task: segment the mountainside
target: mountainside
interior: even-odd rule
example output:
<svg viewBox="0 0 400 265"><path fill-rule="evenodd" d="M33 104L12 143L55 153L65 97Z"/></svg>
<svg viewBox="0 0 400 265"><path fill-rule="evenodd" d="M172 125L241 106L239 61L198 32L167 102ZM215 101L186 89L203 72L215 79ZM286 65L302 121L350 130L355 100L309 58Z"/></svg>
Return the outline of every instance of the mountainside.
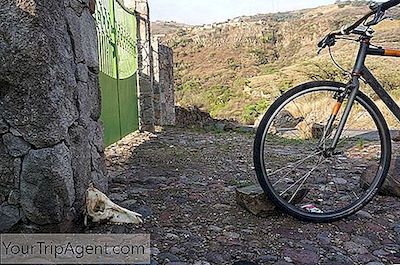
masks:
<svg viewBox="0 0 400 265"><path fill-rule="evenodd" d="M316 53L316 43L327 33L355 20L367 12L368 7L357 2L357 6L341 4L291 12L241 17L210 25L196 26L176 26L174 31L173 23L166 23L164 29L160 21L155 29L153 23L153 33L164 33L163 41L174 49L176 68L175 74L177 89L177 100L179 105L197 106L211 113L213 117L224 118L231 118L250 124L271 104L276 97L294 85L308 80L323 79L347 80L332 63L326 50L318 57ZM393 59L370 58L368 64L381 79L387 88L400 96L400 71L399 60ZM387 47L400 48L400 31L399 8L390 12L396 18L392 21L387 20L375 27L376 33L374 43ZM357 48L357 43L340 41L333 49L337 61L349 70Z"/></svg>

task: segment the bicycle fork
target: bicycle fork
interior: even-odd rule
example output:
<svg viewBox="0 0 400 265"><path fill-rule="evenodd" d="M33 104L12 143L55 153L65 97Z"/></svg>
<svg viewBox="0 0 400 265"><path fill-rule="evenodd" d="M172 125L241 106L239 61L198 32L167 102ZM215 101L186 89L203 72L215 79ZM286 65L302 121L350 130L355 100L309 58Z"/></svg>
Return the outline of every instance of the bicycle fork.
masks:
<svg viewBox="0 0 400 265"><path fill-rule="evenodd" d="M327 151L324 147L324 156L330 156L335 153L335 149L336 149L339 143L340 138L343 132L346 122L347 122L355 100L360 88L360 77L363 71L368 49L370 45L370 37L366 36L362 40L360 46L357 57L352 74L352 79L346 88L345 92L343 96L339 97L338 101L334 108L333 112L330 119L328 123L331 126L326 128L330 130L331 129L344 100L348 93L348 96L348 101L342 117L339 123L338 127L334 136L333 141L331 146Z"/></svg>
<svg viewBox="0 0 400 265"><path fill-rule="evenodd" d="M348 96L347 104L342 117L336 130L332 143L330 147L326 149L324 145L324 152L325 156L330 156L336 153L334 152L338 145L345 126L348 119L358 92L360 87L359 77L354 76L352 80L346 88L346 89L342 94L338 96L337 101L332 111L332 113L325 128L323 137L321 138L324 140L330 135L333 130L333 126L339 112L341 108L346 97Z"/></svg>

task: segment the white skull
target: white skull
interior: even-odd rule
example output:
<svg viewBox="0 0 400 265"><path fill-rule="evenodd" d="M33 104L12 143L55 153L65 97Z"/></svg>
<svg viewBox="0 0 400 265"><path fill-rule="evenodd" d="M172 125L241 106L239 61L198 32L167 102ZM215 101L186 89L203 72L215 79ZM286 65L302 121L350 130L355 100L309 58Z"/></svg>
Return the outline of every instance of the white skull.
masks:
<svg viewBox="0 0 400 265"><path fill-rule="evenodd" d="M90 185L86 192L86 205L85 226L87 223L87 216L91 217L93 222L107 221L111 223L120 224L139 224L143 222L140 214L131 211L119 206L111 201L107 196L98 190L93 187L93 185Z"/></svg>

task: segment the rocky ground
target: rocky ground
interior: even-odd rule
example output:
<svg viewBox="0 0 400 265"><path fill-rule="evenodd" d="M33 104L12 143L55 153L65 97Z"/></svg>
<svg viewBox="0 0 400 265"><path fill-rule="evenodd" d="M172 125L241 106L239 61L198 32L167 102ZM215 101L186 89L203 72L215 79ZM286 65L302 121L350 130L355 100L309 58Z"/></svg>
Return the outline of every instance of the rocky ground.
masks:
<svg viewBox="0 0 400 265"><path fill-rule="evenodd" d="M150 233L152 242L152 264L182 265L187 264L205 265L212 264L285 264L367 264L371 265L400 263L400 200L390 197L377 197L365 210L346 220L330 224L313 224L301 222L279 212L267 217L257 217L238 206L235 201L235 187L256 183L252 159L253 133L246 133L175 129L169 128L153 134L146 133L130 135L125 139L107 150L107 159L110 176L110 198L121 205L144 215L145 223L141 226L127 226L93 225L87 228L88 233L102 232L123 233Z"/></svg>

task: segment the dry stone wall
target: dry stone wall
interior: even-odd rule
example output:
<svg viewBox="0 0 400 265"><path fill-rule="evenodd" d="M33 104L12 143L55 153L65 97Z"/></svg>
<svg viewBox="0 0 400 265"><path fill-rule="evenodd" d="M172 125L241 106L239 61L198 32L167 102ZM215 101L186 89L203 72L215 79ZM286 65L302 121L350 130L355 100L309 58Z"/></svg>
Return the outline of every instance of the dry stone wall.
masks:
<svg viewBox="0 0 400 265"><path fill-rule="evenodd" d="M125 0L124 3L127 8L135 9L137 16L137 32L138 54L138 89L139 99L140 129L143 131L153 131L155 125L175 125L175 105L174 82L173 71L174 67L173 62L173 50L164 45L161 45L157 37L151 37L149 5L147 0Z"/></svg>
<svg viewBox="0 0 400 265"><path fill-rule="evenodd" d="M0 1L0 221L0 231L6 231L17 225L34 224L41 226L51 226L53 230L69 230L73 228L69 225L80 216L85 191L91 181L102 191L107 191L107 178L104 162L102 125L99 120L101 107L98 77L98 54L95 21L89 10L87 0L20 0L16 1Z"/></svg>

